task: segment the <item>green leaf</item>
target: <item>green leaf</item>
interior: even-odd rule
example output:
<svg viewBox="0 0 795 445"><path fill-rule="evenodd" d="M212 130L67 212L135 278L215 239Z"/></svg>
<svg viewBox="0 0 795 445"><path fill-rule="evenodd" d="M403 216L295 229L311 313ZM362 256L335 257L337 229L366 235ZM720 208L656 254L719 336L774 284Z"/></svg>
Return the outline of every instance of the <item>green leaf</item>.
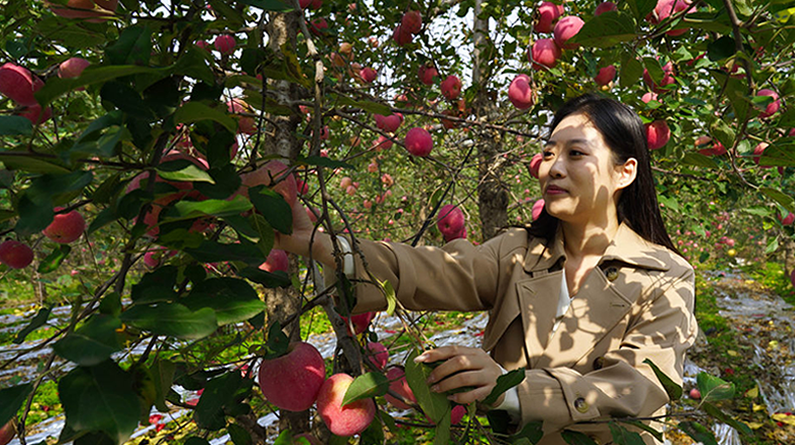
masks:
<svg viewBox="0 0 795 445"><path fill-rule="evenodd" d="M354 167L350 164L343 161L335 160L326 157L318 156L312 156L304 157L300 156L295 160L295 165L321 166L326 167L333 169L341 168L348 169L353 169Z"/></svg>
<svg viewBox="0 0 795 445"><path fill-rule="evenodd" d="M15 416L33 389L33 383L26 383L21 385L5 388L0 390L0 424L4 425Z"/></svg>
<svg viewBox="0 0 795 445"><path fill-rule="evenodd" d="M682 159L682 163L699 167L710 168L714 169L718 168L718 164L711 158L700 153L686 153Z"/></svg>
<svg viewBox="0 0 795 445"><path fill-rule="evenodd" d="M729 36L723 36L711 42L707 45L707 55L710 61L718 61L726 59L732 56L736 53L736 49L735 40Z"/></svg>
<svg viewBox="0 0 795 445"><path fill-rule="evenodd" d="M344 96L335 96L333 99L337 106L349 106L361 109L369 113L383 115L387 116L392 114L391 108L387 105L371 101L357 101Z"/></svg>
<svg viewBox="0 0 795 445"><path fill-rule="evenodd" d="M169 407L165 403L167 394L169 393L173 384L176 367L175 363L168 360L159 359L153 363L150 369L150 374L152 375L156 393L154 405L161 412L169 412Z"/></svg>
<svg viewBox="0 0 795 445"><path fill-rule="evenodd" d="M53 250L45 259L40 262L38 269L39 273L45 274L56 270L71 251L71 246L63 244L56 247Z"/></svg>
<svg viewBox="0 0 795 445"><path fill-rule="evenodd" d="M206 263L228 261L240 261L251 265L258 266L265 261L259 249L253 244L245 240L241 240L239 243L231 244L223 244L213 241L204 240L197 248L187 247L183 250L198 261Z"/></svg>
<svg viewBox="0 0 795 445"><path fill-rule="evenodd" d="M292 284L290 278L287 274L282 272L274 273L267 272L257 268L258 267L251 266L238 271L238 275L242 277L260 284L268 288L286 287Z"/></svg>
<svg viewBox="0 0 795 445"><path fill-rule="evenodd" d="M106 360L115 352L121 350L121 346L118 341L116 331L123 326L118 318L100 314L93 316L82 326L55 343L52 348L60 356L81 366L94 366Z"/></svg>
<svg viewBox="0 0 795 445"><path fill-rule="evenodd" d="M165 265L143 275L137 284L133 285L131 291L131 299L137 303L145 303L176 300L178 295L174 288L176 284L177 270L176 266L170 265Z"/></svg>
<svg viewBox="0 0 795 445"><path fill-rule="evenodd" d="M143 66L125 65L115 65L113 66L90 66L84 70L80 76L75 78L59 78L56 76L49 78L42 89L35 93L36 98L42 106L46 106L59 97L77 88L88 86L94 84L103 83L116 78L137 74L159 74L163 75L167 74L168 68L151 68Z"/></svg>
<svg viewBox="0 0 795 445"><path fill-rule="evenodd" d="M122 30L118 40L106 48L105 54L110 64L115 65L136 65L147 66L152 52L152 30L146 26L136 25L132 25Z"/></svg>
<svg viewBox="0 0 795 445"><path fill-rule="evenodd" d="M290 206L279 193L277 193L262 184L249 189L249 198L256 208L274 229L284 234L292 234L292 210Z"/></svg>
<svg viewBox="0 0 795 445"><path fill-rule="evenodd" d="M613 11L609 11L593 18L587 21L576 35L567 42L572 43L578 43L585 47L608 48L622 42L632 41L636 38L635 26L633 18L629 15L625 13Z"/></svg>
<svg viewBox="0 0 795 445"><path fill-rule="evenodd" d="M101 99L112 104L125 113L148 122L155 119L155 114L141 97L140 94L127 84L115 81L109 81L104 84L100 91Z"/></svg>
<svg viewBox="0 0 795 445"><path fill-rule="evenodd" d="M252 6L265 10L269 11L284 12L293 11L294 9L292 5L278 0L240 0L240 2Z"/></svg>
<svg viewBox="0 0 795 445"><path fill-rule="evenodd" d="M663 433L638 420L629 420L621 419L620 422L628 424L648 432L654 436L658 441L663 442Z"/></svg>
<svg viewBox="0 0 795 445"><path fill-rule="evenodd" d="M0 116L0 136L15 136L19 135L24 136L31 136L33 131L33 126L30 120L21 116Z"/></svg>
<svg viewBox="0 0 795 445"><path fill-rule="evenodd" d="M289 346L289 340L283 331L281 325L278 321L274 321L271 325L268 330L267 342L266 343L269 353L263 358L270 359L281 357L287 353Z"/></svg>
<svg viewBox="0 0 795 445"><path fill-rule="evenodd" d="M18 170L31 173L46 174L50 173L55 174L63 174L72 172L60 160L44 156L44 155L39 156L33 155L27 151L14 150L4 151L0 160L8 170Z"/></svg>
<svg viewBox="0 0 795 445"><path fill-rule="evenodd" d="M395 290L391 284L388 280L382 281L378 280L379 285L382 287L387 304L386 313L391 316L396 308L397 299Z"/></svg>
<svg viewBox="0 0 795 445"><path fill-rule="evenodd" d="M526 375L524 367L519 369L513 370L505 374L498 377L497 380L496 385L488 396L481 402L486 405L493 405L499 396L508 390L518 385L524 380Z"/></svg>
<svg viewBox="0 0 795 445"><path fill-rule="evenodd" d="M641 77L643 72L643 64L633 56L629 56L623 60L620 69L619 82L621 87L627 88L637 83Z"/></svg>
<svg viewBox="0 0 795 445"><path fill-rule="evenodd" d="M173 69L174 74L189 76L209 84L214 83L214 76L212 71L208 65L204 54L204 50L194 46L190 46L180 58L176 62Z"/></svg>
<svg viewBox="0 0 795 445"><path fill-rule="evenodd" d="M17 335L13 342L13 343L17 344L21 344L29 334L45 324L51 312L49 308L43 306L33 318L29 324L21 331Z"/></svg>
<svg viewBox="0 0 795 445"><path fill-rule="evenodd" d="M451 410L450 406L450 402L445 394L432 392L427 384L427 380L433 368L427 364L414 362L414 358L418 356L416 349L412 349L407 358L405 364L405 371L406 379L411 389L424 413L434 422L438 425L446 415L448 418Z"/></svg>
<svg viewBox="0 0 795 445"><path fill-rule="evenodd" d="M779 246L779 243L777 238L772 238L767 244L765 250L765 254L767 255L772 253L778 250Z"/></svg>
<svg viewBox="0 0 795 445"><path fill-rule="evenodd" d="M137 426L140 414L140 406L137 395L132 387L132 378L115 363L109 360L95 366L76 368L59 380L58 387L59 394L65 413L67 427L76 432L94 432L101 431L108 435L115 443L120 444L128 439Z"/></svg>
<svg viewBox="0 0 795 445"><path fill-rule="evenodd" d="M159 168L157 170L159 176L166 180L179 181L185 182L192 181L215 183L210 175L206 171L202 170L195 165L190 164L179 170L173 171L166 170Z"/></svg>
<svg viewBox="0 0 795 445"><path fill-rule="evenodd" d="M643 363L651 367L654 372L656 376L663 386L671 401L676 400L681 398L683 391L682 387L669 378L663 371L648 358L643 361Z"/></svg>
<svg viewBox="0 0 795 445"><path fill-rule="evenodd" d="M759 164L761 166L776 166L791 167L795 166L795 144L791 143L781 143L777 142L772 145L767 147L764 151L760 159Z"/></svg>
<svg viewBox="0 0 795 445"><path fill-rule="evenodd" d="M180 201L176 203L175 207L183 217L190 218L202 216L213 216L221 218L226 217L239 217L240 213L250 210L253 206L245 197L238 195L232 200L226 200L210 199L203 201Z"/></svg>
<svg viewBox="0 0 795 445"><path fill-rule="evenodd" d="M704 372L702 372L697 375L697 384L698 388L701 393L703 402L711 402L730 399L734 397L735 392L735 388L734 384L723 380L718 377L712 376Z"/></svg>
<svg viewBox="0 0 795 445"><path fill-rule="evenodd" d="M629 4L635 18L639 21L645 20L645 18L649 13L653 11L657 3L657 0L628 0L627 4Z"/></svg>
<svg viewBox="0 0 795 445"><path fill-rule="evenodd" d="M719 421L731 426L739 433L748 438L752 438L754 434L750 427L744 423L735 419L712 404L708 402L702 402L701 407L711 416Z"/></svg>
<svg viewBox="0 0 795 445"><path fill-rule="evenodd" d="M236 424L230 424L227 426L227 430L234 445L251 445L252 441L250 433L242 427Z"/></svg>
<svg viewBox="0 0 795 445"><path fill-rule="evenodd" d="M599 445L587 435L583 433L578 431L568 430L564 430L561 434L561 436L567 444L572 445Z"/></svg>
<svg viewBox="0 0 795 445"><path fill-rule="evenodd" d="M199 339L207 336L215 332L217 325L215 312L211 309L207 308L192 311L182 304L174 303L157 303L149 306L136 305L123 312L120 318L123 322L140 329L150 331L154 334L186 339Z"/></svg>
<svg viewBox="0 0 795 445"><path fill-rule="evenodd" d="M715 436L709 429L697 422L691 421L686 421L678 423L678 428L694 440L704 445L718 445Z"/></svg>
<svg viewBox="0 0 795 445"><path fill-rule="evenodd" d="M182 105L176 112L174 116L175 123L191 123L204 120L211 120L217 122L222 125L230 132L235 133L237 129L237 123L228 114L221 110L216 108L212 108L202 103L191 101Z"/></svg>
<svg viewBox="0 0 795 445"><path fill-rule="evenodd" d="M735 139L735 132L726 122L721 119L717 119L711 126L711 132L716 138L722 144L728 149L733 147Z"/></svg>
<svg viewBox="0 0 795 445"><path fill-rule="evenodd" d="M435 436L433 441L433 445L446 445L450 444L451 440L451 436L450 432L451 426L451 410L449 404L446 413L437 424L435 430Z"/></svg>
<svg viewBox="0 0 795 445"><path fill-rule="evenodd" d="M783 207L791 213L795 212L795 200L790 196L780 191L781 190L765 187L761 187L759 190L765 195Z"/></svg>
<svg viewBox="0 0 795 445"><path fill-rule="evenodd" d="M102 314L117 317L121 314L122 306L120 295L116 292L110 292L104 296L100 302L99 308L99 312Z"/></svg>
<svg viewBox="0 0 795 445"><path fill-rule="evenodd" d="M358 400L376 397L386 394L389 387L389 380L382 372L369 372L355 378L345 393L342 403L342 407Z"/></svg>
<svg viewBox="0 0 795 445"><path fill-rule="evenodd" d="M530 443L534 444L538 443L543 436L543 423L540 421L536 421L534 422L530 422L525 424L521 431L515 434L510 437L511 443L515 443L521 439L527 439Z"/></svg>
<svg viewBox="0 0 795 445"><path fill-rule="evenodd" d="M190 437L185 441L184 445L210 445L210 442L203 438L197 437L193 436L195 437Z"/></svg>
<svg viewBox="0 0 795 445"><path fill-rule="evenodd" d="M187 297L179 301L194 312L202 308L209 308L215 311L218 326L244 321L256 315L265 309L265 303L260 300L255 290L245 280L226 277L207 280L197 284Z"/></svg>
<svg viewBox="0 0 795 445"><path fill-rule="evenodd" d="M75 171L67 174L45 174L31 181L31 186L26 190L26 194L34 201L39 202L43 202L63 194L82 190L93 181L93 173L86 171Z"/></svg>
<svg viewBox="0 0 795 445"><path fill-rule="evenodd" d="M237 392L244 383L239 371L233 370L211 380L207 384L196 406L194 417L199 427L213 431L223 428L226 424L223 408L234 400Z"/></svg>
<svg viewBox="0 0 795 445"><path fill-rule="evenodd" d="M608 425L614 442L618 445L645 445L643 438L636 432L627 430L626 428L611 421Z"/></svg>
<svg viewBox="0 0 795 445"><path fill-rule="evenodd" d="M50 200L40 201L31 200L27 193L23 193L20 197L17 206L19 217L15 226L14 231L21 236L28 236L43 231L53 221L54 215L52 204Z"/></svg>

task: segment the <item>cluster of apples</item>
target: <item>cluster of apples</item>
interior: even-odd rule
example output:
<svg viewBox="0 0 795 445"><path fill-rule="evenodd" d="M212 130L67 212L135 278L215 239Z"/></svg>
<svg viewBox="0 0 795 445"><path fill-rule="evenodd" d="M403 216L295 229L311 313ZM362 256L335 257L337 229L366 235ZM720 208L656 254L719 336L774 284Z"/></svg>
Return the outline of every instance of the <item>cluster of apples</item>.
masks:
<svg viewBox="0 0 795 445"><path fill-rule="evenodd" d="M55 242L61 244L66 244L71 243L78 239L84 231L86 224L84 218L76 209L68 212L63 212L64 208L56 207L54 210L56 213L53 220L42 232L46 237ZM22 242L9 239L0 244L0 263L4 264L13 269L21 269L30 265L34 258L34 252L28 245Z"/></svg>
<svg viewBox="0 0 795 445"><path fill-rule="evenodd" d="M446 242L461 238L466 238L467 234L465 224L466 220L463 211L457 206L453 204L447 204L440 208L437 218L437 227Z"/></svg>

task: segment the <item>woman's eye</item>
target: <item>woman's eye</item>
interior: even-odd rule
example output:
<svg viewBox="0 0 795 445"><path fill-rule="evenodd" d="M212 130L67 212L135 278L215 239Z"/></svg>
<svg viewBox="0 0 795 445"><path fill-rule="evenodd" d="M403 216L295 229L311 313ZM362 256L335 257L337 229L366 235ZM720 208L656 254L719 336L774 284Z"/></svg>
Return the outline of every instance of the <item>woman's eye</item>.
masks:
<svg viewBox="0 0 795 445"><path fill-rule="evenodd" d="M578 150L573 150L570 150L569 155L573 157L577 157L585 155L584 154L584 153Z"/></svg>
<svg viewBox="0 0 795 445"><path fill-rule="evenodd" d="M546 151L542 152L542 157L546 159L551 158L553 155L554 154L550 151Z"/></svg>

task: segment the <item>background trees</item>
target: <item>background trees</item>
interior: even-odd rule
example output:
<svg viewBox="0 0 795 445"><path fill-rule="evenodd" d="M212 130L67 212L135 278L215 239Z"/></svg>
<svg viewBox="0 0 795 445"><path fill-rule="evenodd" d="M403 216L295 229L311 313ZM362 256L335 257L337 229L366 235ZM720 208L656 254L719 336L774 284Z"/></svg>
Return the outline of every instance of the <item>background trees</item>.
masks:
<svg viewBox="0 0 795 445"><path fill-rule="evenodd" d="M292 223L289 204L299 196L325 231L349 231L357 236L435 244L461 235L479 243L506 225L528 222L540 191L528 170L552 111L567 99L587 91L601 91L634 107L648 126L660 199L673 234L694 264L778 258L789 273L795 203L791 195L795 117L793 106L793 2L629 0L613 6L577 0L560 5L513 1L407 2L281 2L273 0L138 2L9 0L0 13L0 101L0 186L0 254L5 282L29 282L41 309L19 336L40 335L54 305L70 304L72 317L37 348L53 346L36 375L3 383L1 422L19 413L24 426L29 402L45 382L55 380L68 423L62 436L83 443L123 442L153 406L188 405L168 392L173 383L206 391L195 409L195 421L204 430L228 429L261 440L264 433L251 421L257 409L250 372L258 355L285 349L287 341L301 339L300 320L328 317L343 352L329 369L360 375L363 338L346 334L345 311L317 291L309 263L292 257L288 265L259 267L271 252L273 229L288 233ZM308 412L282 415L282 427L297 432L309 428ZM455 205L465 218L464 230L433 223ZM83 398L106 401L84 410ZM52 236L58 229L83 238Z"/></svg>

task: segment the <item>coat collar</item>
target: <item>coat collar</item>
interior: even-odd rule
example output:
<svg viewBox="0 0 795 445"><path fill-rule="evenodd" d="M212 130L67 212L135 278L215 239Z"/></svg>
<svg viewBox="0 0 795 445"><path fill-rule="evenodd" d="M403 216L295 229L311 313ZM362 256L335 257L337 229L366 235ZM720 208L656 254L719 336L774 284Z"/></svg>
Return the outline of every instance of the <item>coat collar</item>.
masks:
<svg viewBox="0 0 795 445"><path fill-rule="evenodd" d="M665 248L645 240L633 230L626 223L622 222L614 238L607 248L599 264L608 261L619 261L641 268L665 271L671 267L659 257L671 256ZM562 259L566 260L561 227L559 225L555 238L548 244L545 239L535 238L531 239L524 262L524 269L529 272L535 272L550 269Z"/></svg>

